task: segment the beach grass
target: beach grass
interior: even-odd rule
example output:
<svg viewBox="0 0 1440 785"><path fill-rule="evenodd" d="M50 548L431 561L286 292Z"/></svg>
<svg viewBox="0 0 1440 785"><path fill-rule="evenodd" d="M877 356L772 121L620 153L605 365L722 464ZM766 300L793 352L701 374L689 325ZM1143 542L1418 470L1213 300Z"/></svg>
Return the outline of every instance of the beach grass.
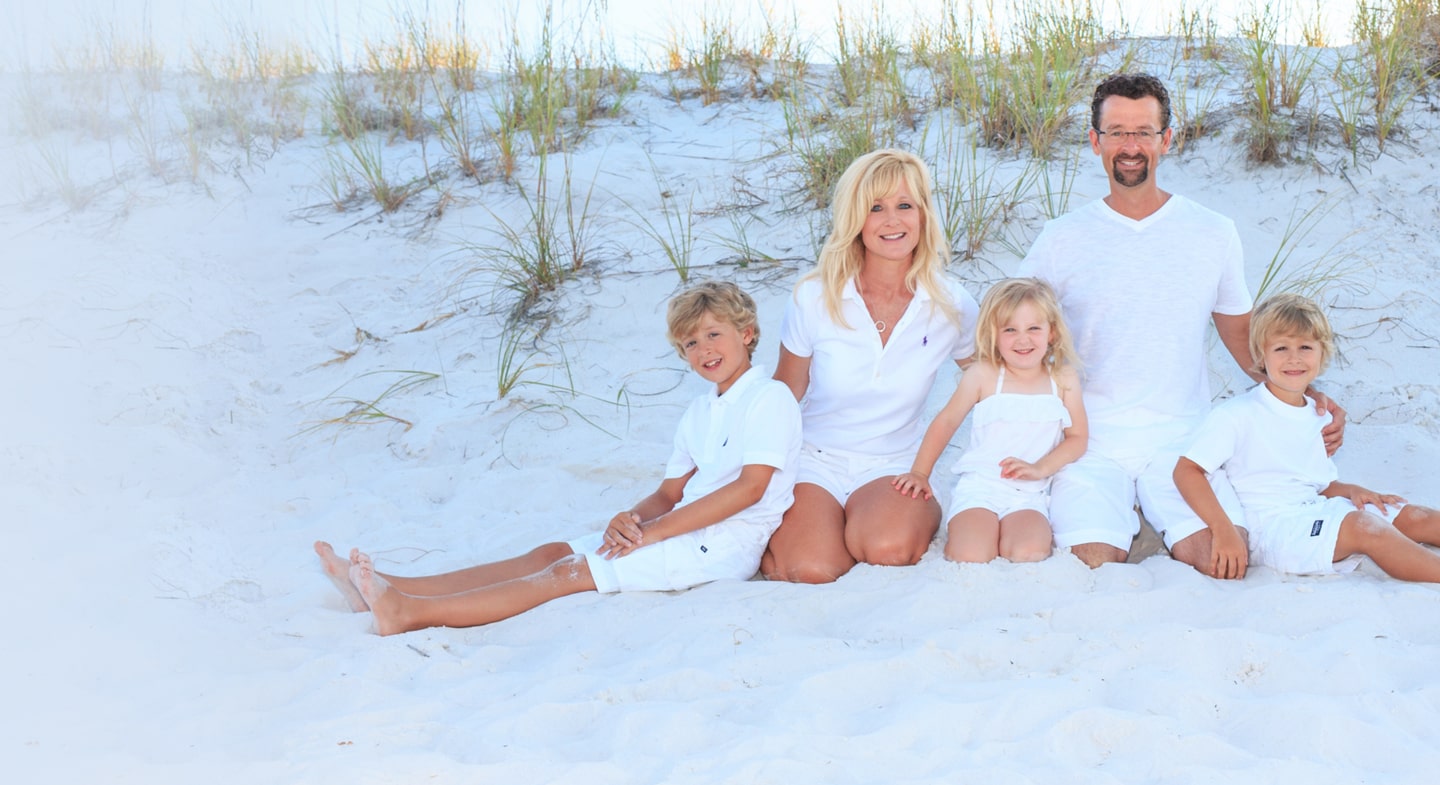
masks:
<svg viewBox="0 0 1440 785"><path fill-rule="evenodd" d="M1175 153L1183 156L1210 139L1239 139L1251 164L1307 166L1342 157L1353 165L1373 159L1406 134L1407 118L1434 100L1440 63L1440 0L1359 0L1349 8L1354 44L1327 40L1321 6L1290 0L1252 3L1234 19L1217 19L1206 6L1181 3L1170 15L1168 37L1141 40L1086 0L948 0L934 18L894 14L883 0L837 5L830 50L802 37L793 18L768 6L759 26L745 26L721 5L706 5L675 27L648 72L623 64L603 19L603 3L567 16L548 4L535 32L513 25L498 45L470 35L459 11L433 19L398 9L390 25L348 52L269 39L238 19L224 19L221 43L168 60L145 34L126 41L113 23L97 22L83 44L58 55L51 70L27 69L16 83L11 124L24 139L27 203L91 211L115 185L136 177L205 188L207 179L257 165L281 147L309 138L326 148L311 184L321 203L343 213L368 204L388 214L414 210L435 214L454 203L513 203L520 211L492 210L479 235L455 245L474 259L470 272L510 295L509 319L531 319L541 298L595 263L597 240L616 219L596 206L593 173L574 169L597 128L623 128L636 95L672 100L681 111L702 111L748 100L774 105L771 124L753 129L768 144L770 167L789 188L771 208L799 215L820 228L836 179L854 157L880 146L913 147L928 156L936 175L943 219L959 264L1024 250L1005 227L1052 217L1068 207L1089 118L1088 93L1100 75L1126 69L1150 70L1167 79L1174 95ZM767 223L663 182L652 164L660 209L631 208L627 222L646 239L620 256L652 259L687 281L706 237L744 263L773 256L754 249L746 228ZM76 165L75 139L126 145L137 164L110 163L110 171ZM1275 43L1286 30L1299 36L1297 45ZM707 226L707 216L722 216L728 227Z"/></svg>

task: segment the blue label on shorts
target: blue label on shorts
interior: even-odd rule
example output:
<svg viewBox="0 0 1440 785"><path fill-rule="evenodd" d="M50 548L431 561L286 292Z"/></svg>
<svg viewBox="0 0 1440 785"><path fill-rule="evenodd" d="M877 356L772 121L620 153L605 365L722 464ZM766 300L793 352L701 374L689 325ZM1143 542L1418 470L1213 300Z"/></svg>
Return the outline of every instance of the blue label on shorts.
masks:
<svg viewBox="0 0 1440 785"><path fill-rule="evenodd" d="M1318 536L1321 532L1324 523L1323 519L1318 519L1313 522L1310 536L1313 537Z"/></svg>

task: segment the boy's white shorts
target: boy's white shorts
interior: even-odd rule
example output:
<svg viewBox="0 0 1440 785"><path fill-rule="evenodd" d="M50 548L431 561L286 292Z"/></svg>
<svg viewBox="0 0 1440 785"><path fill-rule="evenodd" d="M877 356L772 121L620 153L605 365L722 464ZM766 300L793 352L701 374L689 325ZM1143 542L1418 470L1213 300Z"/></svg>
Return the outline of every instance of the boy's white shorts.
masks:
<svg viewBox="0 0 1440 785"><path fill-rule="evenodd" d="M760 558L778 521L768 527L733 518L640 548L624 556L608 560L596 553L603 543L604 530L568 542L574 552L584 556L598 591L602 593L625 591L666 591L687 589L697 585L720 579L749 580L758 570Z"/></svg>
<svg viewBox="0 0 1440 785"><path fill-rule="evenodd" d="M1359 511L1350 499L1321 497L1316 501L1277 511L1250 511L1250 548L1253 562L1283 572L1294 574L1321 574L1353 571L1359 563L1358 555L1335 562L1335 552L1342 521L1347 515ZM1403 505L1387 505L1385 513L1373 505L1366 505L1364 511L1375 515L1392 524Z"/></svg>
<svg viewBox="0 0 1440 785"><path fill-rule="evenodd" d="M908 472L912 464L914 451L881 456L869 456L821 449L805 444L802 448L797 467L796 482L814 484L827 492L843 507L853 492L871 481Z"/></svg>
<svg viewBox="0 0 1440 785"><path fill-rule="evenodd" d="M956 483L947 506L945 518L947 522L964 510L978 508L988 510L1000 518L1022 510L1033 510L1048 518L1049 496L1047 491L1021 490L1000 478L984 476L971 472L961 474Z"/></svg>

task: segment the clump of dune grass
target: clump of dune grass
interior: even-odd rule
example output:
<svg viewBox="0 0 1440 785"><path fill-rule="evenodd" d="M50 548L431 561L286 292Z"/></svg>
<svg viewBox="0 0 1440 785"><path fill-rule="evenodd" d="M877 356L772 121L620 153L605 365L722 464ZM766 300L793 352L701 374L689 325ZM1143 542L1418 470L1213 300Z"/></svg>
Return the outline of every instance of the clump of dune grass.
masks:
<svg viewBox="0 0 1440 785"><path fill-rule="evenodd" d="M401 425L406 432L413 427L414 423L396 413L391 406L392 402L407 392L411 392L441 377L438 373L416 370L380 370L360 374L318 402L318 406L341 409L340 413L310 422L297 436L329 428L342 429L353 426L376 425L389 423ZM345 392L348 387L358 383L362 385L371 378L391 382L377 393L368 395Z"/></svg>
<svg viewBox="0 0 1440 785"><path fill-rule="evenodd" d="M508 218L498 211L487 208L493 222L490 231L495 241L466 243L463 252L473 260L460 275L460 289L471 279L493 279L513 297L508 316L513 321L533 318L541 298L585 269L592 261L597 245L595 219L592 213L593 175L588 180L590 186L581 191L577 186L570 156L542 152L535 156L534 185L515 184L520 216L518 220ZM551 173L551 165L556 160L560 161L559 174Z"/></svg>

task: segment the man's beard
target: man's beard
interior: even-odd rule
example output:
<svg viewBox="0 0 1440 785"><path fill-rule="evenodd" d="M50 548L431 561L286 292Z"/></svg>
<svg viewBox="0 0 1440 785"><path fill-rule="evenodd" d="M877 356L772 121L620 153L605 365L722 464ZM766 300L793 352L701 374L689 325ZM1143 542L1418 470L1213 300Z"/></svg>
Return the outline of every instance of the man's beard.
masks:
<svg viewBox="0 0 1440 785"><path fill-rule="evenodd" d="M1127 173L1119 164L1119 156L1112 163L1113 179L1122 186L1131 187L1140 185L1148 180L1149 168L1149 159L1143 156L1138 158L1145 163L1139 170Z"/></svg>

